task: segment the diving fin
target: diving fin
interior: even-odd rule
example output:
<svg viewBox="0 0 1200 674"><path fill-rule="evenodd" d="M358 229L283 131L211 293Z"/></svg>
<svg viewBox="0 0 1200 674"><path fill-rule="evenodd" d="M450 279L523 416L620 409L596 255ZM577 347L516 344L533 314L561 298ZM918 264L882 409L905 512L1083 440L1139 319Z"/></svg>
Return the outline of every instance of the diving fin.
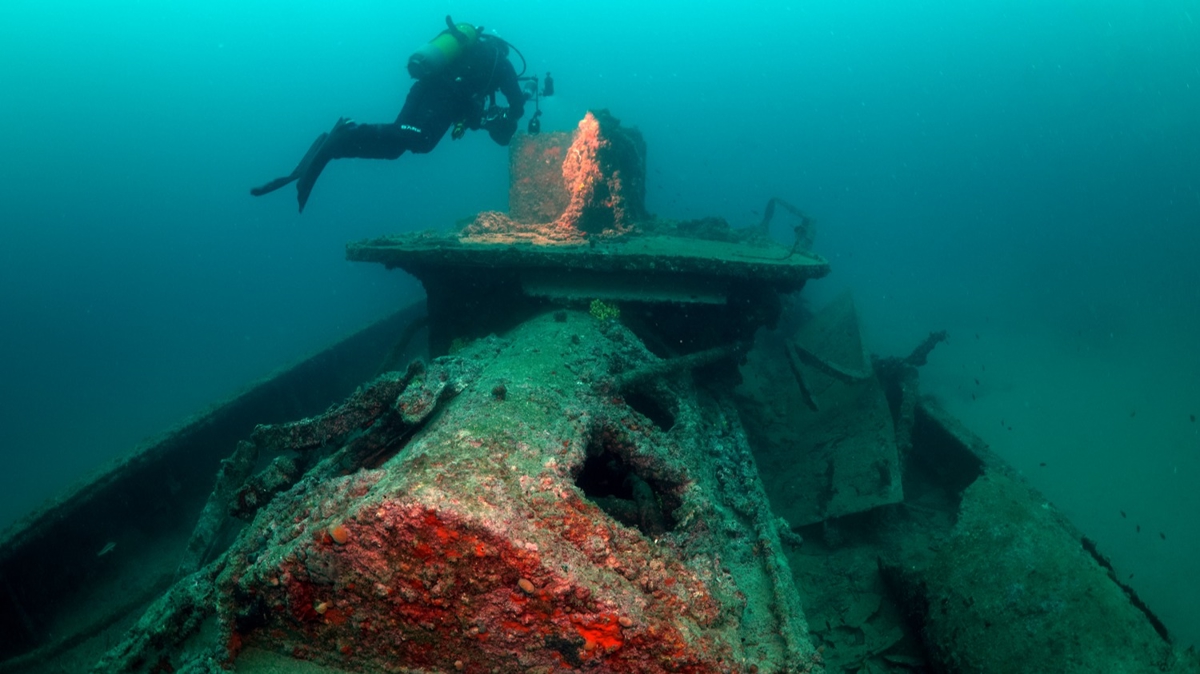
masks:
<svg viewBox="0 0 1200 674"><path fill-rule="evenodd" d="M329 132L322 135L305 156L294 172L297 180L297 198L300 212L303 212L311 191L324 168L333 157L334 148L330 147L330 142L346 127L356 125L350 118L340 118Z"/></svg>
<svg viewBox="0 0 1200 674"><path fill-rule="evenodd" d="M291 174L277 178L261 186L253 188L249 192L254 196L261 196L274 191L298 179L307 169L311 164L314 157L329 137L330 133L321 133L314 141L302 159Z"/></svg>

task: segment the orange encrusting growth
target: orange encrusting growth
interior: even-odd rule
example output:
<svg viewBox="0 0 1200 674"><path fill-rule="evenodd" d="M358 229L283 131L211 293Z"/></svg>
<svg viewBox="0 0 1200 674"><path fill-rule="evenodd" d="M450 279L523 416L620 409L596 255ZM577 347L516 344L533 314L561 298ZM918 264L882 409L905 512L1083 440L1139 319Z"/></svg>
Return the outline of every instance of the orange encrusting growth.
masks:
<svg viewBox="0 0 1200 674"><path fill-rule="evenodd" d="M327 530L331 540L338 545L344 545L349 542L350 536L349 530L342 524L330 525Z"/></svg>
<svg viewBox="0 0 1200 674"><path fill-rule="evenodd" d="M685 635L677 619L684 616L695 625L711 624L718 610L702 584L676 561L662 560L645 542L620 530L598 515L598 510L573 495L558 502L533 526L562 539L601 541L605 558L616 549L641 570L638 582L652 589L644 596L648 599L636 622L600 604L616 599L602 586L552 572L561 566L548 564L543 551L517 545L474 520L415 504L373 507L373 515L353 522L356 545L334 547L336 525L325 527L313 553L329 556L327 569L337 569L336 577L316 582L309 567L314 557L288 557L271 574L281 582L259 587L278 637L299 658L319 658L321 643L372 645L343 654L348 665L400 661L409 665L453 671L456 660L464 663L465 671L475 671L472 663L482 660L506 661L514 650L543 649L546 642L562 645L541 653L543 665L562 658L561 667L592 663L616 674L670 671L713 674L729 651L717 641ZM668 589L669 578L690 589L682 595ZM378 580L367 585L350 579L366 577Z"/></svg>
<svg viewBox="0 0 1200 674"><path fill-rule="evenodd" d="M637 208L630 209L623 175L612 163L612 143L604 134L599 120L590 111L579 123L565 157L561 161L562 184L567 199L560 214L551 222L520 222L502 213L491 211L482 212L461 232L465 240L496 243L522 240L541 245L579 242L590 236L609 237L621 236L634 230ZM554 147L545 149L546 161L559 161L561 149ZM528 144L523 151L529 152L533 146Z"/></svg>
<svg viewBox="0 0 1200 674"><path fill-rule="evenodd" d="M591 651L597 648L608 650L614 650L620 648L624 643L617 617L613 615L602 615L592 620L575 620L575 629L585 642L585 650Z"/></svg>

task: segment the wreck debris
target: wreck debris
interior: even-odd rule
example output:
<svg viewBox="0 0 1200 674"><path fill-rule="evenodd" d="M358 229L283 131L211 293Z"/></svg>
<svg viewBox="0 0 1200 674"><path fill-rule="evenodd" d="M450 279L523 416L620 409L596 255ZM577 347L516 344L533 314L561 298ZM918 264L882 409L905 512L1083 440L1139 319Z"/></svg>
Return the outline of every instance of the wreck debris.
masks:
<svg viewBox="0 0 1200 674"><path fill-rule="evenodd" d="M785 663L791 667L784 671L811 671L812 663L819 662L811 655L813 646L807 636L807 624L790 568L784 555L779 533L781 528L791 528L786 525L782 527L772 511L745 435L739 433L734 440L743 465L747 467L742 479L742 489L750 503L743 506L743 514L750 516L756 535L757 550L763 561L772 593L771 611L779 624L777 629L784 641Z"/></svg>
<svg viewBox="0 0 1200 674"><path fill-rule="evenodd" d="M922 366L926 364L928 355L938 343L948 340L948 333L944 330L935 332L931 332L912 352L903 362L908 365L916 367Z"/></svg>
<svg viewBox="0 0 1200 674"><path fill-rule="evenodd" d="M820 412L820 407L812 393L801 369L793 353L793 349L789 348L786 345L783 351L786 361L798 387L802 400L813 412Z"/></svg>
<svg viewBox="0 0 1200 674"><path fill-rule="evenodd" d="M589 239L619 237L633 232L639 222L648 219L645 207L645 141L636 130L621 127L620 121L604 110L588 111L573 134L550 133L534 136L520 135L514 141L511 155L513 180L510 192L510 214L489 211L480 214L460 232L463 239L477 243L509 243L519 241L545 245L582 242Z"/></svg>
<svg viewBox="0 0 1200 674"><path fill-rule="evenodd" d="M290 455L277 456L262 470L250 476L240 485L234 498L228 509L228 514L245 521L250 522L260 507L270 501L276 494L289 488L297 482L310 465L314 454L296 456Z"/></svg>
<svg viewBox="0 0 1200 674"><path fill-rule="evenodd" d="M796 252L759 234L755 227L735 229L719 217L683 222L652 216L644 210L645 144L637 130L624 128L612 117L597 111L584 119L574 133L517 137L510 149L510 212L484 212L456 231L443 234L424 232L389 236L347 244L347 259L404 269L422 281L427 297L430 354L447 354L455 340L471 340L505 332L534 316L563 305L578 307L594 300L635 304L636 312L626 321L642 339L671 347L662 353L687 354L750 339L760 326L772 326L781 312L779 294L800 291L808 280L828 274L828 262L812 252Z"/></svg>
<svg viewBox="0 0 1200 674"><path fill-rule="evenodd" d="M233 456L222 464L217 485L195 529L180 568L181 576L202 561L226 518L223 509L247 519L275 502L275 498L301 478L297 466L312 467L301 477L310 484L320 484L341 474L359 471L365 459L377 458L379 447L389 447L412 436L410 431L425 421L436 408L468 385L473 369L456 358L444 358L428 372L424 365L414 361L404 373L387 373L353 393L348 400L317 417L275 426L257 426L250 441L240 442ZM150 608L121 645L111 650L95 667L95 673L142 671L144 663L174 667L172 659L186 663L180 672L217 672L234 659L239 649L236 628L227 612L220 614L213 598L217 581L233 560L245 559L236 551L247 546L245 531L233 547L214 562L181 578L165 595ZM177 649L197 632L203 622L216 613L228 638L205 647L200 654L181 655ZM302 460L280 456L260 474L245 478L259 451L296 452ZM333 542L348 543L348 533L342 525L332 525L325 534ZM260 537L251 535L249 547L257 545ZM337 448L326 454L314 450L322 448ZM422 382L421 376L432 378L432 383ZM246 479L239 489L237 478Z"/></svg>
<svg viewBox="0 0 1200 674"><path fill-rule="evenodd" d="M895 422L895 434L898 444L898 450L902 461L906 461L911 452L913 423L915 423L915 412L918 402L918 373L916 368L926 364L928 355L937 344L948 339L948 333L944 330L930 333L906 358L890 357L872 359L874 369L885 383Z"/></svg>
<svg viewBox="0 0 1200 674"><path fill-rule="evenodd" d="M780 207L799 220L793 228L795 240L787 256L811 251L815 240L815 227L813 219L797 207L778 197L772 197L768 201L763 213L763 217L758 227L759 234L764 238L769 237L771 223L774 219L776 206Z"/></svg>
<svg viewBox="0 0 1200 674"><path fill-rule="evenodd" d="M960 515L966 540L1004 532L1007 521L987 529L980 513L1003 520L1010 508L984 508L985 473L1002 474L1001 462L952 432L918 394L916 371L938 340L936 332L907 358L867 360L848 298L805 327L797 348L775 334L750 354L746 380L781 378L784 385L746 397L743 412L757 439L777 443L755 457L734 403L711 375L745 356L743 344L779 317L780 297L828 271L824 261L801 251L802 231L791 250L715 218L680 223L647 219L609 230L637 196L609 197L635 183L645 166L603 171L551 143L514 145L513 164L543 165L564 198L533 218L538 234L512 237L508 216L483 215L485 243L460 235L399 237L352 246L350 252L416 273L430 292L429 331L434 353L455 354L376 379L332 408L329 399L293 414L253 416L273 423L224 437L222 448L248 436L221 470L201 517L186 564L202 566L171 589L99 665L99 671L214 673L256 664L240 656L245 647L346 670L410 672L800 672L821 669L874 673L959 668L994 638L1020 641L1016 628L993 632L968 583L941 570L958 571L952 548L972 580L982 573L972 545L941 544ZM1111 641L1146 645L1153 672L1172 666L1164 629L1156 642L1135 614L1124 612ZM250 522L214 562L202 564L223 542L209 528L226 508ZM74 547L88 551L121 540L118 553L86 560L114 565L134 556L127 539L105 531ZM579 307L594 299L622 303L621 319L598 322L560 306ZM1025 565L995 565L1006 575L985 587L1033 586ZM910 575L884 590L876 561L882 556ZM39 654L0 644L0 653L25 652L0 664L0 672L19 671ZM23 636L10 611L9 632L35 644L47 625L39 621ZM995 614L1034 625L1041 604L1019 603L1020 615ZM557 225L578 194L587 205L570 228ZM1075 553L1077 531L1040 528ZM274 456L265 470L246 477L252 451ZM1069 587L1074 564L1039 567ZM921 643L901 627L905 616L925 620ZM961 601L941 616L922 616L923 604ZM1008 490L1024 507L1045 508L1035 493ZM29 573L7 591L19 611ZM514 168L513 193L537 188ZM373 352L355 382L366 380L382 354ZM778 205L812 226L793 206L771 200L766 224ZM771 514L765 480L788 520ZM1082 548L1116 579L1088 541ZM531 241L557 241L553 249L534 250ZM561 176L571 175L579 190L569 194ZM1045 670L1072 671L1048 657Z"/></svg>
<svg viewBox="0 0 1200 674"><path fill-rule="evenodd" d="M216 478L216 485L200 516L199 521L190 538L176 573L177 579L190 575L198 570L207 560L221 529L233 507L238 489L250 477L258 458L258 446L253 442L239 441L233 454L222 462Z"/></svg>
<svg viewBox="0 0 1200 674"><path fill-rule="evenodd" d="M916 366L896 357L878 374L893 404L897 429L908 429L898 444L906 449L904 508L881 505L865 516L831 517L803 529L815 541L789 557L804 593L814 642L823 647L828 671L880 672L917 670L1001 672L1030 669L1067 672L1110 671L1200 673L1200 660L1194 652L1174 650L1162 625L1129 588L1122 585L1111 566L1071 524L974 436L917 391ZM788 503L787 483L770 479L778 464L763 464L764 481L776 506ZM914 409L906 413L896 399L911 400Z"/></svg>
<svg viewBox="0 0 1200 674"><path fill-rule="evenodd" d="M780 293L798 292L808 280L828 274L828 262L815 256L793 256L785 261L777 254L781 246L642 235L588 245L536 246L476 242L456 236L398 235L348 244L347 257L353 261L374 262L408 271L420 279L428 298L430 354L444 354L455 339L472 339L505 332L528 318L563 304L582 306L594 299L638 303L638 320L650 327L638 336L671 344L675 353L688 353L751 339L758 327L773 325L781 311Z"/></svg>
<svg viewBox="0 0 1200 674"><path fill-rule="evenodd" d="M692 370L725 360L735 358L745 351L746 345L734 345L714 348L699 352L669 359L658 360L618 376L613 387L618 390L627 390L636 388L651 380L662 378L681 371Z"/></svg>
<svg viewBox="0 0 1200 674"><path fill-rule="evenodd" d="M106 652L91 670L93 674L111 674L125 672L145 672L176 671L182 674L218 674L231 659L223 644L210 644L199 653L191 653L183 666L175 666L177 648L187 639L197 634L205 622L215 614L216 606L214 580L227 564L228 552L215 561L177 582L151 605L118 645Z"/></svg>
<svg viewBox="0 0 1200 674"><path fill-rule="evenodd" d="M740 392L744 403L740 407L774 510L795 528L867 511L903 500L903 484L894 423L883 384L873 374L868 377L846 376L850 373L869 371L869 360L863 347L857 316L850 294L841 295L809 320L795 335L762 334L763 343L749 355ZM804 343L806 353L823 353L823 358L801 358L802 351L792 347Z"/></svg>
<svg viewBox="0 0 1200 674"><path fill-rule="evenodd" d="M179 671L214 672L248 643L336 666L355 668L407 667L446 671L488 665L489 671L526 671L535 667L598 666L612 672L723 671L729 668L797 672L816 662L779 537L733 407L694 389L639 375L673 397L676 421L668 433L604 390L614 362L631 372L679 372L679 363L663 367L624 327L569 311L563 321L547 313L507 337L479 340L454 356L435 359L363 433L341 431L367 423L386 386L368 386L322 417L255 433L275 450L313 448L317 439L344 443L288 490L274 495L223 556L177 585L102 663L110 671L145 671L144 664L162 662ZM328 468L347 447L372 434L394 436L408 426L383 423L407 412L410 420L428 420L422 431L376 469L337 472ZM582 476L590 459L620 464L637 513L634 526L621 525L602 511ZM212 614L218 627L198 656L179 647ZM567 343L571 334L583 336L575 350L539 349L538 345ZM491 393L497 380L504 381L509 394L499 400Z"/></svg>
<svg viewBox="0 0 1200 674"><path fill-rule="evenodd" d="M238 493L233 513L246 520L279 492L290 487L303 475L328 478L376 465L397 452L440 405L465 388L476 374L470 365L455 358L445 358L429 371L421 361L412 361L404 373L386 373L355 392L348 401L317 417L275 426L258 426L251 437L264 451L296 453L277 457L268 468L246 482Z"/></svg>
<svg viewBox="0 0 1200 674"><path fill-rule="evenodd" d="M835 363L814 353L798 343L792 343L792 347L799 361L846 384L852 384L868 380L872 375L868 372L850 370L840 367Z"/></svg>
<svg viewBox="0 0 1200 674"><path fill-rule="evenodd" d="M1177 660L1169 644L1112 578L1111 572L1095 560L1060 513L1025 486L999 470L988 470L964 492L957 523L948 538L931 555L893 556L883 563L883 575L893 592L906 599L906 605L932 607L920 613L915 629L935 662L946 668L988 674L1028 669L1033 662L1044 671L1082 672L1113 671L1145 672L1171 671Z"/></svg>
<svg viewBox="0 0 1200 674"><path fill-rule="evenodd" d="M414 378L424 373L424 364L415 360L403 374L396 372L384 374L354 392L348 400L316 417L275 425L258 425L252 434L250 444L257 453L277 454L263 471L244 479L228 502L226 512L247 521L277 494L289 488L308 471L335 450L340 450L339 461L330 464L335 472L341 465L347 470L354 470L382 449L370 433L364 433L386 413L397 397ZM353 443L345 444L352 434L359 435ZM198 529L205 525L203 516Z"/></svg>
<svg viewBox="0 0 1200 674"><path fill-rule="evenodd" d="M413 378L420 376L424 371L424 365L418 361L411 364L405 373L393 372L382 375L358 390L345 402L317 417L276 425L259 425L251 437L253 444L264 451L277 452L286 449L301 452L332 446L341 446L351 434L366 429L385 413Z"/></svg>
<svg viewBox="0 0 1200 674"><path fill-rule="evenodd" d="M827 359L820 356L808 349L798 342L793 341L785 349L786 360L799 388L803 401L813 412L820 412L820 407L805 377L804 372L798 363L802 363L820 372L846 384L852 384L868 380L873 376L867 372L846 369Z"/></svg>

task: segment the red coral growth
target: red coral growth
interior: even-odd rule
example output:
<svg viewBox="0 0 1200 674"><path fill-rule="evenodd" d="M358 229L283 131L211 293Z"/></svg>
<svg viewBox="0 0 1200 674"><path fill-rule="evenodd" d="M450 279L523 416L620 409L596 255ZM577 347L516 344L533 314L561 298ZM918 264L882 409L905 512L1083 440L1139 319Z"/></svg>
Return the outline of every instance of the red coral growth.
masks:
<svg viewBox="0 0 1200 674"><path fill-rule="evenodd" d="M618 618L614 615L608 614L592 620L581 620L575 623L575 629L585 641L584 649L590 651L600 647L606 650L614 650L620 648L624 642Z"/></svg>
<svg viewBox="0 0 1200 674"><path fill-rule="evenodd" d="M371 669L390 662L454 672L454 662L491 664L506 672L538 665L556 667L595 663L609 672L718 671L724 649L697 633L681 631L681 616L702 624L709 622L712 600L703 584L675 560L665 560L635 534L615 527L600 511L572 496L555 508L561 516L535 525L559 537L592 541L594 557L612 562L613 553L622 560L615 570L646 590L619 589L599 571L568 570L557 546L545 549L514 541L529 539L533 531L517 532L507 523L420 503L386 500L356 514L355 546L329 546L307 538L297 539L303 547L272 571L281 584L238 580L237 594L261 596L269 610L265 614L274 648L329 663L330 649L319 644L356 644L355 649L337 650L341 665ZM639 605L636 621L617 613L627 609ZM679 592L667 587L670 576L680 577Z"/></svg>

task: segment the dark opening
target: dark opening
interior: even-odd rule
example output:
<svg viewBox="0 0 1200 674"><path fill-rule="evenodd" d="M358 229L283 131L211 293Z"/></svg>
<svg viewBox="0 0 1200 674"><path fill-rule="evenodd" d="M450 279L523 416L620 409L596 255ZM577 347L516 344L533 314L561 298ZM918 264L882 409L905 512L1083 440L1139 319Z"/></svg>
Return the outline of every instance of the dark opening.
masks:
<svg viewBox="0 0 1200 674"><path fill-rule="evenodd" d="M669 430L674 426L675 420L673 413L665 407L653 396L635 391L623 394L624 401L633 409L647 418L659 429L663 431Z"/></svg>
<svg viewBox="0 0 1200 674"><path fill-rule="evenodd" d="M599 442L595 441L589 447L584 464L574 482L583 492L585 496L612 517L623 524L634 527L650 538L654 538L672 530L675 524L673 513L679 505L679 499L672 489L672 485L661 480L641 474L619 453Z"/></svg>

